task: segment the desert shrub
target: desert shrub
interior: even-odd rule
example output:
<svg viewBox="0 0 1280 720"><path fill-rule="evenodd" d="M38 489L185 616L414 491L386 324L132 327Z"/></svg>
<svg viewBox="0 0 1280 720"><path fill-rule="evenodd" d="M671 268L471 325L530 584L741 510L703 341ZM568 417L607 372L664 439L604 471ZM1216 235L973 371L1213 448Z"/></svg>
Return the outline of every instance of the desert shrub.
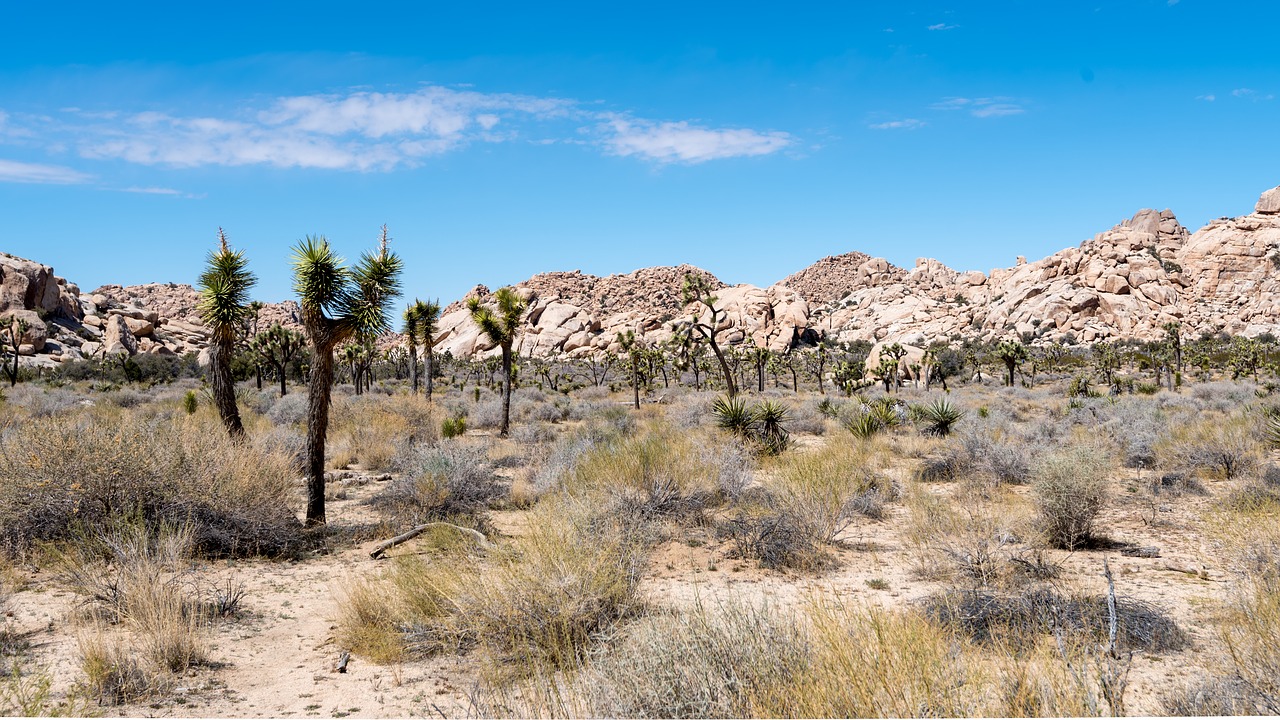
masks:
<svg viewBox="0 0 1280 720"><path fill-rule="evenodd" d="M294 425L303 423L308 415L308 397L306 393L298 392L281 397L274 402L266 413L267 417L276 425Z"/></svg>
<svg viewBox="0 0 1280 720"><path fill-rule="evenodd" d="M501 425L502 417L502 398L490 398L469 406L467 413L469 424L473 427L481 429L497 428Z"/></svg>
<svg viewBox="0 0 1280 720"><path fill-rule="evenodd" d="M929 714L961 716L982 714L966 658L960 657L953 640L918 615L848 607L821 596L797 613L735 602L712 608L702 604L687 612L644 619L616 644L594 655L586 668L572 677L540 678L511 692L491 687L479 697L478 714L562 717L902 717Z"/></svg>
<svg viewBox="0 0 1280 720"><path fill-rule="evenodd" d="M575 666L604 638L614 635L617 622L634 613L642 606L637 589L644 562L643 549L626 529L572 504L538 504L526 534L511 547L495 547L486 557L454 553L435 560L414 555L399 558L357 603L344 602L339 634L356 653L370 652L357 640L374 638L374 649L383 657L396 655L386 647L388 637L399 642L403 653L417 655L480 647L518 672ZM394 635L385 632L389 624Z"/></svg>
<svg viewBox="0 0 1280 720"><path fill-rule="evenodd" d="M191 585L183 569L192 544L190 529L167 526L149 527L140 516L117 518L74 545L60 558L64 574L71 588L92 604L102 617L129 630L129 643L108 642L103 636L109 633L99 624L91 636L81 635L82 665L90 687L99 698L119 703L161 688L166 677L207 661L208 650L201 626L204 616L200 598L190 592Z"/></svg>
<svg viewBox="0 0 1280 720"><path fill-rule="evenodd" d="M1201 471L1230 479L1256 470L1261 462L1261 443L1256 435L1255 418L1239 413L1225 418L1206 418L1175 426L1169 436L1158 443L1157 452L1165 466L1175 470Z"/></svg>
<svg viewBox="0 0 1280 720"><path fill-rule="evenodd" d="M69 390L61 388L49 388L30 383L22 383L7 390L6 403L9 407L5 412L11 412L13 408L22 408L31 418L40 419L54 417L68 413L87 404L92 405L92 401Z"/></svg>
<svg viewBox="0 0 1280 720"><path fill-rule="evenodd" d="M358 463L363 469L385 469L392 465L401 446L435 442L439 438L441 427L438 423L432 405L420 396L402 395L388 398L363 396L343 399L334 404L327 448L332 466L343 467Z"/></svg>
<svg viewBox="0 0 1280 720"><path fill-rule="evenodd" d="M1168 416L1155 403L1124 397L1113 404L1105 406L1103 427L1123 454L1122 462L1125 467L1153 467L1156 463L1156 448L1159 441L1168 431Z"/></svg>
<svg viewBox="0 0 1280 720"><path fill-rule="evenodd" d="M1052 546L1072 550L1086 545L1095 538L1094 523L1109 498L1108 473L1110 469L1109 457L1104 448L1091 444L1077 444L1051 454L1035 466L1033 477L1033 492L1040 529L1047 543Z"/></svg>
<svg viewBox="0 0 1280 720"><path fill-rule="evenodd" d="M616 511L633 522L663 519L700 522L705 508L718 503L719 468L709 462L686 434L678 434L663 426L651 426L635 434L621 434L612 442L595 444L579 458L572 471L571 479L564 488L575 495L600 497Z"/></svg>
<svg viewBox="0 0 1280 720"><path fill-rule="evenodd" d="M184 411L188 414L194 414L198 408L198 401L196 392L193 390L188 390L184 396L182 402Z"/></svg>
<svg viewBox="0 0 1280 720"><path fill-rule="evenodd" d="M1222 634L1235 674L1250 690L1255 700L1270 714L1280 713L1280 583L1276 575L1264 571L1247 583L1240 598L1234 603L1227 621L1222 626Z"/></svg>
<svg viewBox="0 0 1280 720"><path fill-rule="evenodd" d="M1251 382L1242 379L1238 381L1220 381L1192 384L1190 395L1201 404L1199 409L1207 409L1226 414L1236 411L1240 408L1252 402L1256 399L1257 386Z"/></svg>
<svg viewBox="0 0 1280 720"><path fill-rule="evenodd" d="M818 436L824 435L827 429L826 416L816 410L813 404L804 404L792 409L788 425L789 431Z"/></svg>
<svg viewBox="0 0 1280 720"><path fill-rule="evenodd" d="M132 411L99 408L74 418L59 417L7 429L0 442L0 545L20 550L40 541L67 540L80 528L101 528L119 515L138 514L148 525L166 524L189 527L196 551L207 556L288 554L299 548L301 527L293 511L293 459L264 446L255 438L246 443L233 443L215 420L198 415L145 418Z"/></svg>
<svg viewBox="0 0 1280 720"><path fill-rule="evenodd" d="M830 566L831 558L815 541L809 524L794 513L782 509L753 513L742 512L717 524L717 534L730 542L727 557L756 560L764 568L777 570L786 568L809 571L821 570Z"/></svg>
<svg viewBox="0 0 1280 720"><path fill-rule="evenodd" d="M797 619L768 607L732 602L712 607L699 603L691 611L645 617L632 624L618 641L593 653L587 666L571 680L522 688L525 696L518 700L490 690L479 709L481 715L500 715L502 709L522 716L663 718L668 717L751 717L755 698L763 692L795 686L808 661L809 646Z"/></svg>
<svg viewBox="0 0 1280 720"><path fill-rule="evenodd" d="M925 613L941 625L955 628L978 642L1018 646L1033 643L1036 635L1053 635L1057 630L1096 642L1107 642L1109 623L1108 600L1106 596L1063 595L1049 588L1031 587L1020 593L1007 595L978 590L952 590L928 596L921 602ZM1129 598L1117 597L1117 648L1153 652L1179 651L1190 645L1189 637L1168 615L1149 603Z"/></svg>
<svg viewBox="0 0 1280 720"><path fill-rule="evenodd" d="M1009 417L989 413L988 417L969 423L957 434L958 443L952 447L951 455L955 460L958 469L966 476L978 476L997 483L1023 484L1029 480L1034 459L1043 444L1034 440Z"/></svg>
<svg viewBox="0 0 1280 720"><path fill-rule="evenodd" d="M580 459L598 444L606 441L605 435L589 432L574 432L557 438L531 480L535 494L542 494L559 487L570 477Z"/></svg>
<svg viewBox="0 0 1280 720"><path fill-rule="evenodd" d="M923 458L916 470L915 477L918 481L927 483L936 482L951 482L958 478L962 470L961 465L953 455L945 455L941 456Z"/></svg>
<svg viewBox="0 0 1280 720"><path fill-rule="evenodd" d="M717 487L723 496L732 501L738 501L754 480L754 463L750 451L739 442L728 442L721 444L704 444L701 448L701 461L714 468Z"/></svg>
<svg viewBox="0 0 1280 720"><path fill-rule="evenodd" d="M865 448L856 448L832 443L812 452L796 455L778 469L777 500L780 507L798 518L816 542L831 543L860 515L874 519L882 517L884 503L898 498L899 492L891 481L877 472L873 465L871 452Z"/></svg>
<svg viewBox="0 0 1280 720"><path fill-rule="evenodd" d="M391 482L385 490L372 498L370 503L388 513L395 522L405 526L460 516L482 518L487 506L506 493L506 487L495 474L495 468L483 446L457 443L443 443L432 447L420 444L401 448L392 465L401 476Z"/></svg>
<svg viewBox="0 0 1280 720"><path fill-rule="evenodd" d="M522 445L540 446L552 443L556 439L557 434L553 426L545 422L518 426L512 430L511 435L512 440Z"/></svg>

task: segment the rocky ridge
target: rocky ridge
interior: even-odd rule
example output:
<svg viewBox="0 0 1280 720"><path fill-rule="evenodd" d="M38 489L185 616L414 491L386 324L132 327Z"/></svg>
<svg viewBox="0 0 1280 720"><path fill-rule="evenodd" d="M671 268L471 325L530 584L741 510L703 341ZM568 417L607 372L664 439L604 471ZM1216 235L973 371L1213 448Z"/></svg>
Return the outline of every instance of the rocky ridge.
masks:
<svg viewBox="0 0 1280 720"><path fill-rule="evenodd" d="M514 286L529 303L519 348L522 354L583 356L617 348L616 335L631 330L651 345L667 340L698 306L684 307L681 290L686 272L704 276L726 314L719 323L722 343L783 349L824 336L838 340L891 340L914 344L965 337L995 340L1017 335L1043 342L1067 339L1089 342L1118 338L1159 338L1166 323L1179 322L1187 335L1221 331L1252 336L1280 330L1280 187L1264 192L1251 215L1217 219L1191 234L1170 211L1146 210L1084 242L1028 264L1022 257L1013 268L963 272L923 257L909 270L859 252L827 257L769 287L727 285L708 272L689 265L646 268L627 274L598 277L577 271L540 273ZM188 284L106 285L86 295L45 265L0 253L0 315L21 318L28 324L18 347L24 363L49 365L75 358L124 353L182 354L203 349L209 337L196 312L197 292ZM499 352L471 321L464 300L492 296L482 284L444 309L435 348L462 358ZM291 301L267 305L259 312L259 328L275 322L298 328L297 304ZM396 338L382 338L379 346L394 344Z"/></svg>

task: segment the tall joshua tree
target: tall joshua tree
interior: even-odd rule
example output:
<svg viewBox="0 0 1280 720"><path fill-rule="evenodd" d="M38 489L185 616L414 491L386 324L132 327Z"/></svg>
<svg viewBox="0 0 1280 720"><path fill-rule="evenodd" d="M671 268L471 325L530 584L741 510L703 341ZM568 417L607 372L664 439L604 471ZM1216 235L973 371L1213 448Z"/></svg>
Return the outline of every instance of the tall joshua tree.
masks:
<svg viewBox="0 0 1280 720"><path fill-rule="evenodd" d="M1015 373L1020 365L1028 359L1029 354L1026 346L1017 340L1006 340L1000 342L996 348L996 354L1005 364L1007 373L1006 378L1006 386L1013 387Z"/></svg>
<svg viewBox="0 0 1280 720"><path fill-rule="evenodd" d="M512 347L519 330L519 323L527 305L510 287L504 287L495 292L493 298L496 308L481 303L479 297L472 297L468 302L467 306L473 320L487 337L501 348L501 355L503 378L503 408L501 425L499 431L500 438L509 435L509 424L510 402L512 387Z"/></svg>
<svg viewBox="0 0 1280 720"><path fill-rule="evenodd" d="M714 307L719 298L712 294L710 285L705 277L691 273L686 273L682 288L683 302L687 305L695 302L704 306L710 315L707 321L701 320L701 311L694 311L691 319L692 327L707 341L719 363L725 378L727 394L731 397L736 396L738 391L733 375L725 356L716 339L722 319L727 315L727 311Z"/></svg>
<svg viewBox="0 0 1280 720"><path fill-rule="evenodd" d="M406 337L408 358L410 371L411 391L413 395L417 395L419 390L419 380L417 350L416 344L420 325L420 313L419 306L423 304L419 300L415 299L414 303L410 304L403 313L403 333Z"/></svg>
<svg viewBox="0 0 1280 720"><path fill-rule="evenodd" d="M293 255L294 287L299 299L304 328L314 351L308 382L308 416L306 450L307 499L306 524L312 526L326 523L325 504L324 454L334 373L334 348L361 333L377 334L389 329L387 310L392 300L399 295L399 279L403 263L396 254L389 252L387 230L383 225L378 252L364 253L354 268L346 269L343 259L336 255L325 238L308 236L295 247Z"/></svg>
<svg viewBox="0 0 1280 720"><path fill-rule="evenodd" d="M224 230L218 228L219 249L209 254L205 270L198 279L201 294L198 309L204 323L211 331L208 372L215 406L231 438L242 438L245 433L236 403L234 381L231 370L231 362L234 352L237 332L248 313L248 291L256 282L254 275L248 271L244 251L231 251Z"/></svg>
<svg viewBox="0 0 1280 720"><path fill-rule="evenodd" d="M433 346L438 329L441 309L438 301L426 302L417 299L404 311L404 332L407 338L410 360L412 388L414 394L418 393L419 383L417 364L417 340L421 338L424 352L423 359L426 378L426 396L429 401L433 393Z"/></svg>

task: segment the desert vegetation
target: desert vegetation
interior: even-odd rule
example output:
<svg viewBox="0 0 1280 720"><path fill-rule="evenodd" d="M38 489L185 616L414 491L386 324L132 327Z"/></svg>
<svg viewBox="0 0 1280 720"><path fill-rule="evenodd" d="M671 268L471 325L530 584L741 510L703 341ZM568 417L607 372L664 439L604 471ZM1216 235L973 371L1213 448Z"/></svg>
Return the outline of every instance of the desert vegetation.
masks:
<svg viewBox="0 0 1280 720"><path fill-rule="evenodd" d="M191 358L125 358L69 363L43 378L23 377L5 392L0 419L0 710L10 713L584 716L1019 716L1280 713L1280 541L1276 347L1270 339L1184 338L1172 327L1161 342L1074 346L1013 337L994 344L940 340L909 367L903 347L821 342L780 352L718 343L715 295L693 280L686 287L693 313L664 344L620 335L617 354L527 357L518 352L524 300L512 289L468 307L495 352L466 360L432 350L438 304L414 302L404 316L408 347L380 342L400 265L384 243L349 272L320 238L300 244L294 258L306 334L251 323L243 259L224 245L211 256L205 307L225 330L207 376ZM293 681L269 681L284 665L298 670Z"/></svg>

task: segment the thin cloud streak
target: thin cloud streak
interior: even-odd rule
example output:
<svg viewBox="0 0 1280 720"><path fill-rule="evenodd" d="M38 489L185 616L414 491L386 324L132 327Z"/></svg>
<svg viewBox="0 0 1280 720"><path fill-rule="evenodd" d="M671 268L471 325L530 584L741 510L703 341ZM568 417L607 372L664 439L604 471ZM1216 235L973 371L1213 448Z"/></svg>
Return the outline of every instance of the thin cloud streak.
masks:
<svg viewBox="0 0 1280 720"><path fill-rule="evenodd" d="M87 183L93 179L91 175L63 166L29 163L0 159L0 182L35 184L48 184L67 185Z"/></svg>
<svg viewBox="0 0 1280 720"><path fill-rule="evenodd" d="M881 130L908 129L916 129L927 126L926 122L922 120L914 118L903 119L871 124L867 126L872 129Z"/></svg>
<svg viewBox="0 0 1280 720"><path fill-rule="evenodd" d="M59 130L83 158L175 167L266 165L283 168L307 168L371 172L418 166L430 158L475 144L526 141L533 143L570 142L585 135L607 154L638 157L656 162L694 164L710 160L767 155L792 145L792 137L785 132L697 125L689 121L662 121L631 117L628 113L589 111L578 101L427 86L413 93L358 92L277 98L261 109L247 108L229 117L191 117L159 112L90 114L67 110L74 117Z"/></svg>
<svg viewBox="0 0 1280 720"><path fill-rule="evenodd" d="M748 129L713 129L691 125L687 122L655 122L615 115L600 127L605 134L604 145L613 154L625 157L636 156L659 162L674 162L694 164L716 159L768 155L790 146L793 141L789 134L781 132L759 132Z"/></svg>

